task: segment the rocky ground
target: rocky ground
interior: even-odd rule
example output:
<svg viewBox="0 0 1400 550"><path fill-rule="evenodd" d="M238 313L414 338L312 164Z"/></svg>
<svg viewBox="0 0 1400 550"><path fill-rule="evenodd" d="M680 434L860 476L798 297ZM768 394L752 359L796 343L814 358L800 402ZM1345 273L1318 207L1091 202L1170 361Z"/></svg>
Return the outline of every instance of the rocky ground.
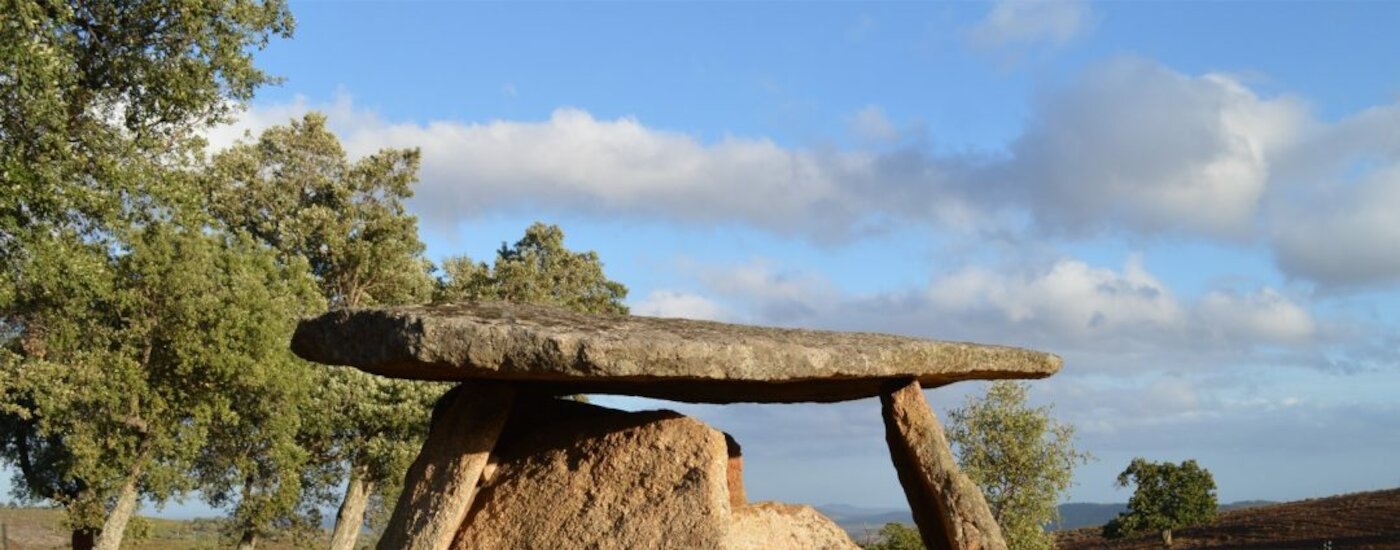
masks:
<svg viewBox="0 0 1400 550"><path fill-rule="evenodd" d="M1400 549L1400 488L1382 491L1356 493L1225 512L1212 524L1174 531L1174 549L1194 548L1281 549ZM1056 539L1061 550L1136 549L1159 549L1163 547L1159 537L1151 535L1113 541L1103 539L1095 527L1062 532Z"/></svg>

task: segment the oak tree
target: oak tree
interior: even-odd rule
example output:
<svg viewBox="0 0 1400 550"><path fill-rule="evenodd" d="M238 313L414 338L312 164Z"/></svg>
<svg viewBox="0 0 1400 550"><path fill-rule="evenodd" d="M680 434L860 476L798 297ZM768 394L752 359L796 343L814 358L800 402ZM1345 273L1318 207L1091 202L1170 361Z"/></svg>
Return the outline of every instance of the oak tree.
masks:
<svg viewBox="0 0 1400 550"><path fill-rule="evenodd" d="M256 140L239 143L215 156L207 188L209 205L216 217L233 230L246 231L290 259L305 259L330 307L345 308L427 302L432 288L431 265L423 256L424 247L417 235L417 220L403 207L417 179L420 155L414 149L385 149L352 161L320 113L313 113L263 132ZM426 433L429 410L445 388L438 384L386 379L348 368L316 367L317 378L307 398L300 439L309 461L304 477L305 500L340 498L331 546L334 550L353 548L364 526L370 504L390 501Z"/></svg>
<svg viewBox="0 0 1400 550"><path fill-rule="evenodd" d="M949 412L948 438L958 449L959 465L967 476L981 488L994 518L1000 525L1009 549L1046 550L1054 548L1053 536L1045 531L1045 526L1058 520L1058 502L1070 485L1074 467L1089 460L1087 454L1076 451L1073 445L1073 426L1053 420L1049 407L1030 408L1026 402L1027 384L1009 381L999 381L991 384L985 396L970 399L964 406Z"/></svg>
<svg viewBox="0 0 1400 550"><path fill-rule="evenodd" d="M1116 483L1120 488L1135 484L1136 488L1128 504L1128 510L1104 526L1103 533L1106 538L1119 538L1142 533L1159 532L1165 545L1172 546L1172 530L1211 521L1216 517L1218 506L1215 483L1210 472L1193 460L1187 460L1177 464L1169 462L1152 462L1136 457L1118 477Z"/></svg>
<svg viewBox="0 0 1400 550"><path fill-rule="evenodd" d="M463 256L451 257L443 261L443 277L439 280L433 301L493 300L557 306L588 313L626 314L629 310L623 302L628 292L624 284L608 279L604 272L602 262L595 251L575 252L564 247L564 232L557 226L536 222L526 229L524 236L510 247L502 243L492 266Z"/></svg>
<svg viewBox="0 0 1400 550"><path fill-rule="evenodd" d="M233 237L206 233L185 172L201 146L198 131L222 120L272 77L253 66L251 55L273 36L290 34L293 20L280 0L229 3L216 0L6 0L0 3L0 184L0 367L0 456L16 469L16 492L63 505L76 547L116 548L139 495L159 503L184 489L188 459L221 404L199 384L177 384L183 378L214 384L230 373L219 366L263 353L247 348L260 338L229 328L234 341L215 342L222 329L247 321L237 315L254 303L181 275L182 271L229 283L238 271L291 281L294 270L260 263L258 247ZM202 319L196 307L227 299L234 314L228 319ZM208 351L218 346L227 348L221 359ZM214 322L209 333L191 326Z"/></svg>

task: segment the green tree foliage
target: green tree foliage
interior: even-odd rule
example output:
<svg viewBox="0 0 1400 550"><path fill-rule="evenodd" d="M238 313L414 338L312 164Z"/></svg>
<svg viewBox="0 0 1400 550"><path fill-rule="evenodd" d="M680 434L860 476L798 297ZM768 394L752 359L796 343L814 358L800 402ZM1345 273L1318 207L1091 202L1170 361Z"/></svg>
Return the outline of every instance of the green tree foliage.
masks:
<svg viewBox="0 0 1400 550"><path fill-rule="evenodd" d="M208 186L209 204L217 218L234 230L246 231L290 259L305 259L331 307L354 307L427 302L432 290L431 265L424 257L415 218L404 211L403 201L411 197L420 161L417 150L387 149L351 162L322 115L314 113L266 131L256 141L241 143L215 156ZM317 380L303 402L306 409L299 438L310 460L303 477L308 505L335 497L335 487L345 483L331 547L353 548L364 524L369 504L391 501L426 432L429 410L445 388L441 385L381 378L352 369L317 368ZM278 507L278 516L289 510Z"/></svg>
<svg viewBox="0 0 1400 550"><path fill-rule="evenodd" d="M385 149L351 163L336 136L327 129L325 115L312 113L289 124L268 129L255 142L239 144L215 156L209 204L216 217L236 229L246 231L286 255L306 258L332 308L427 302L432 290L431 265L423 256L424 247L417 235L417 219L405 212L403 201L411 197L420 163L420 153L415 149Z"/></svg>
<svg viewBox="0 0 1400 550"><path fill-rule="evenodd" d="M0 253L5 259L24 252L27 239L61 229L91 236L122 229L125 221L150 215L153 200L171 198L180 192L157 177L140 177L148 162L166 166L183 158L197 142L194 132L223 118L272 78L253 65L250 52L265 45L271 35L290 36L292 20L283 1L159 0L0 0L0 127Z"/></svg>
<svg viewBox="0 0 1400 550"><path fill-rule="evenodd" d="M0 455L17 470L16 493L63 504L77 547L115 548L139 495L159 502L186 488L188 462L225 407L216 393L232 383L227 366L269 354L262 315L295 314L290 302L262 303L263 294L230 295L246 278L265 278L266 287L295 293L295 267L273 262L248 240L206 233L184 172L199 146L197 131L221 119L271 78L253 66L250 54L274 35L289 35L293 23L282 1L152 0L1 0L0 17L0 287L0 368ZM227 319L212 316L227 307Z"/></svg>
<svg viewBox="0 0 1400 550"><path fill-rule="evenodd" d="M1128 510L1104 526L1103 533L1106 538L1119 538L1147 532L1159 532L1166 546L1172 545L1172 529L1210 522L1216 517L1218 506L1215 483L1210 472L1189 459L1178 464L1168 462L1150 462L1142 458L1135 458L1118 477L1116 483L1120 488L1133 484L1136 488L1128 504Z"/></svg>
<svg viewBox="0 0 1400 550"><path fill-rule="evenodd" d="M126 244L123 254L87 254L87 262L53 261L62 251L43 250L44 261L27 269L22 294L54 297L53 303L28 303L24 334L12 341L3 376L3 453L20 472L16 489L24 496L62 503L79 542L96 535L98 548L115 548L140 496L159 502L192 488L189 472L213 432L237 412L249 391L274 386L272 369L291 360L285 344L294 319L316 308L320 301L304 266L285 266L252 239L208 234L163 223L148 226Z"/></svg>
<svg viewBox="0 0 1400 550"><path fill-rule="evenodd" d="M572 252L564 246L564 232L557 226L536 222L526 229L524 237L508 248L503 242L492 266L464 257L452 257L443 262L444 278L439 281L433 301L494 300L559 306L581 312L625 314L629 311L623 303L628 290L623 284L607 279L596 251Z"/></svg>
<svg viewBox="0 0 1400 550"><path fill-rule="evenodd" d="M876 534L873 540L865 542L861 546L866 550L924 550L925 546L917 529L904 524L891 522L884 525Z"/></svg>
<svg viewBox="0 0 1400 550"><path fill-rule="evenodd" d="M969 400L962 408L949 412L948 436L958 449L959 463L964 473L981 488L994 517L1001 527L1009 548L1016 550L1046 550L1054 548L1053 537L1043 527L1058 520L1057 503L1070 484L1074 467L1087 461L1089 456L1073 448L1073 427L1053 420L1048 407L1034 408L1026 406L1027 384L1008 381L992 383L984 397Z"/></svg>

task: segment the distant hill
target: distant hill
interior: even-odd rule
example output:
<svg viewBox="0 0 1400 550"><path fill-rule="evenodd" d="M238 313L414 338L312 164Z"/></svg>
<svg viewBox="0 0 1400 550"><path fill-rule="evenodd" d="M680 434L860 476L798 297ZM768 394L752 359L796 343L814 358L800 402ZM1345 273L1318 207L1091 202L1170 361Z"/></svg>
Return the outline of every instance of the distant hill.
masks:
<svg viewBox="0 0 1400 550"><path fill-rule="evenodd" d="M909 509L885 508L870 508L839 504L826 504L814 507L821 513L834 521L857 541L865 540L867 534L878 530L887 523L901 523L910 524L914 523Z"/></svg>
<svg viewBox="0 0 1400 550"><path fill-rule="evenodd" d="M1391 490L1357 493L1278 504L1254 502L1234 503L1234 509L1224 512L1212 524L1173 531L1174 549L1211 547L1215 548L1288 549L1400 549L1400 488ZM1097 527L1061 532L1057 539L1060 550L1094 550L1161 549L1160 537L1151 534L1127 539L1111 541L1102 538Z"/></svg>
<svg viewBox="0 0 1400 550"><path fill-rule="evenodd" d="M1059 506L1061 521L1052 529L1057 530L1069 530L1103 525L1127 510L1127 503L1068 503ZM1260 500L1251 500L1224 504L1219 507L1223 511L1248 508L1266 505L1275 504L1275 502Z"/></svg>
<svg viewBox="0 0 1400 550"><path fill-rule="evenodd" d="M867 531L876 531L888 522L913 524L912 514L906 508L874 508L837 504L826 504L814 507L834 521L854 538L860 541ZM1059 506L1061 521L1051 530L1069 530L1103 525L1127 509L1126 503L1067 503ZM1221 510L1231 510L1273 504L1271 501L1243 501L1222 505Z"/></svg>

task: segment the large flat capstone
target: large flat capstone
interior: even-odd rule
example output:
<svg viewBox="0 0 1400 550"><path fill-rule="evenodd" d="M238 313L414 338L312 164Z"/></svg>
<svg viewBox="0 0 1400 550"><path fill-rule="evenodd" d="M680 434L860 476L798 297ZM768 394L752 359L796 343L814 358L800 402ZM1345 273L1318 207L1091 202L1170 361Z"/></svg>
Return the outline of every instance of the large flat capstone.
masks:
<svg viewBox="0 0 1400 550"><path fill-rule="evenodd" d="M368 372L399 378L434 380L496 379L528 383L533 389L562 393L626 394L692 402L832 402L878 395L886 381L914 379L925 389L968 379L1044 378L1058 371L1062 362L1056 355L1011 347L935 341L887 335L759 327L689 320L613 315L587 315L550 307L489 302L334 311L300 322L291 345L300 357L325 364L354 366Z"/></svg>

